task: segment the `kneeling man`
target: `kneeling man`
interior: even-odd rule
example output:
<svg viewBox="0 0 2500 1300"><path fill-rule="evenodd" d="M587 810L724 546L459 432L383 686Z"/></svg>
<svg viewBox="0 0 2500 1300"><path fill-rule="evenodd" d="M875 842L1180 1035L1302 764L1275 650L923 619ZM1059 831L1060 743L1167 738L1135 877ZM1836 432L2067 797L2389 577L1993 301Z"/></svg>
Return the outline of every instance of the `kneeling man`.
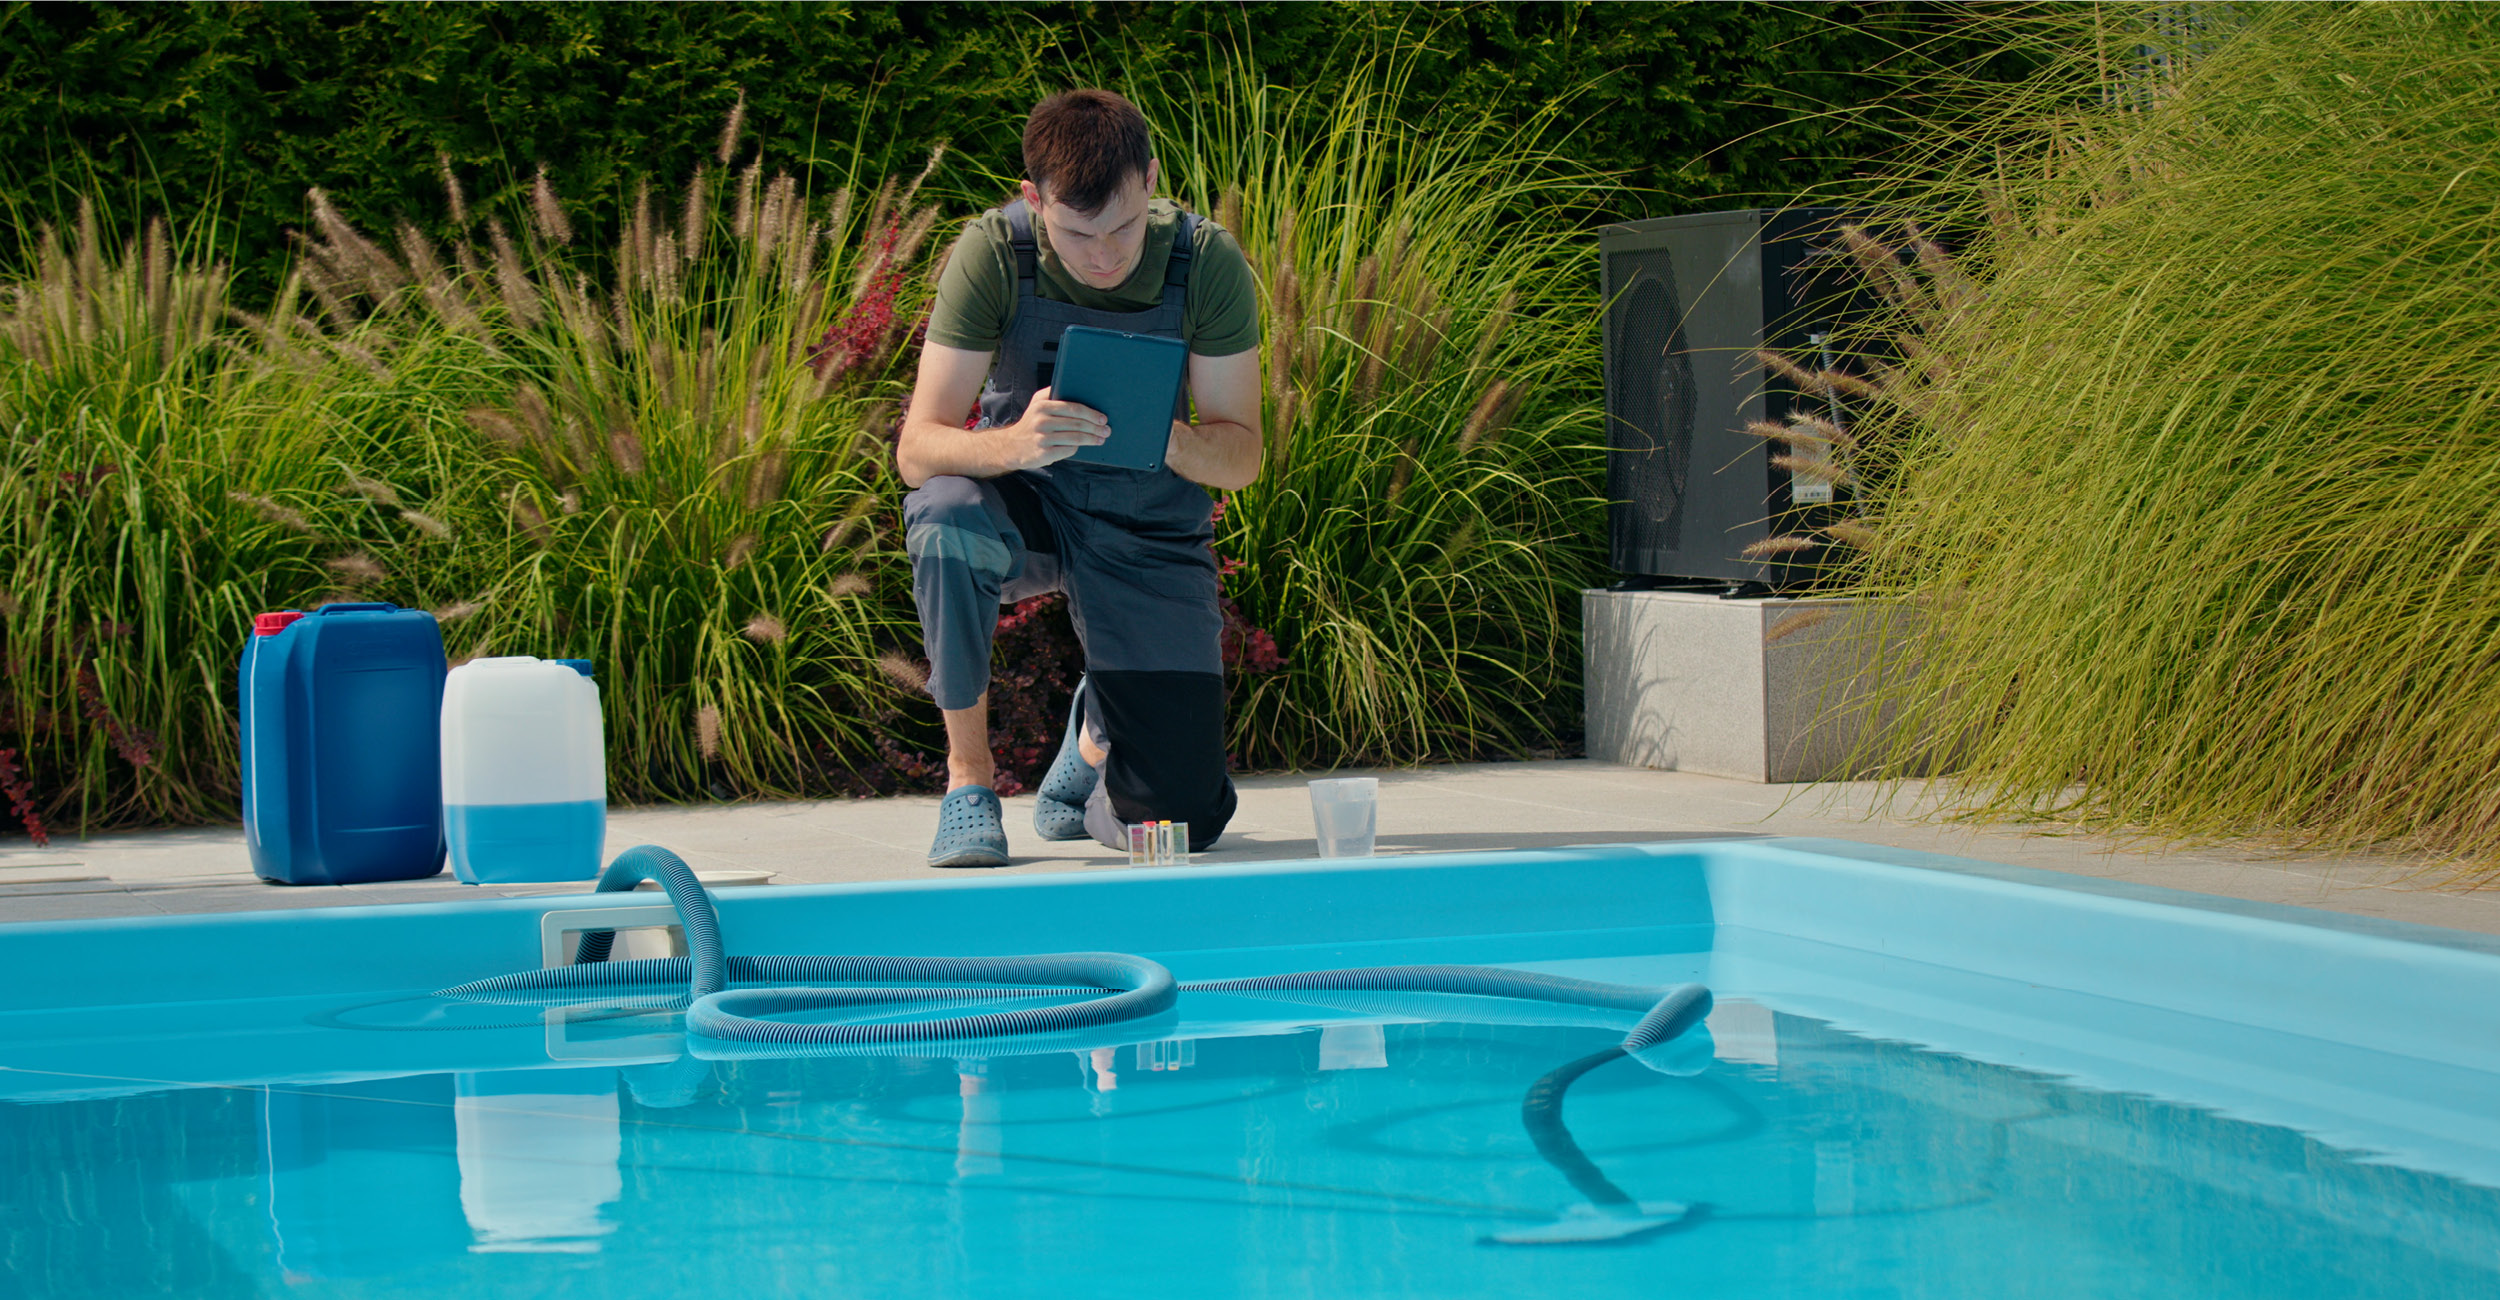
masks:
<svg viewBox="0 0 2500 1300"><path fill-rule="evenodd" d="M934 696L947 724L949 784L929 862L936 867L998 867L1009 860L988 739L986 696L999 606L1051 591L1064 591L1087 664L1061 751L1039 789L1034 829L1045 840L1092 838L1124 850L1130 822L1187 822L1193 851L1212 844L1237 807L1224 756L1225 706L1209 489L1246 487L1261 467L1259 331L1254 280L1235 240L1218 226L1153 195L1160 175L1145 119L1131 102L1104 90L1056 94L1035 107L1024 130L1022 198L969 224L942 273L896 462L906 484L907 541ZM1073 324L1170 337L1189 344L1187 383L1196 421L1174 420L1163 467L1144 472L1067 459L1109 434L1101 412L1051 396L1049 372L1062 331Z"/></svg>

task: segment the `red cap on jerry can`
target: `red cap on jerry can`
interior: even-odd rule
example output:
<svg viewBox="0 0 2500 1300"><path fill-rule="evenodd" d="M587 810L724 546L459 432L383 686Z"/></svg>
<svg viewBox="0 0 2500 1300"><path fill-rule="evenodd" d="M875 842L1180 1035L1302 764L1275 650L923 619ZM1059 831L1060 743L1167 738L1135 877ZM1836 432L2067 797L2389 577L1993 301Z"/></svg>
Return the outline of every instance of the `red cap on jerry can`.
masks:
<svg viewBox="0 0 2500 1300"><path fill-rule="evenodd" d="M273 635L283 630L304 616L300 611L280 611L255 615L253 622L254 635L262 636Z"/></svg>

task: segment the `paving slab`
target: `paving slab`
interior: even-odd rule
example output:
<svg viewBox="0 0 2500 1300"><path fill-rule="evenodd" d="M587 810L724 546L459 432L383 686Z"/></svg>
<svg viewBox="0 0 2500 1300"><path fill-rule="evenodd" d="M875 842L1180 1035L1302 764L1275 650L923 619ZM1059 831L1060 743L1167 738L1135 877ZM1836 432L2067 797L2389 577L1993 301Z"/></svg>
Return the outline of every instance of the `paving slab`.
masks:
<svg viewBox="0 0 2500 1300"><path fill-rule="evenodd" d="M1574 759L1241 778L1241 808L1219 847L1196 860L1214 863L1306 859L1317 855L1305 782L1323 776L1368 775L1380 779L1379 852L1386 854L1532 848L1755 835L1818 836L2500 935L2500 883L2481 885L2429 862L2392 856L2304 854L2246 846L2170 846L2034 828L1972 827L1920 819L1916 810L1938 792L1922 782L1896 788L1858 783L1782 786ZM56 840L49 849L0 848L0 923L545 895L585 891L587 884L465 887L447 872L425 880L345 886L275 887L253 877L239 827L205 827ZM939 802L933 795L882 799L738 803L615 809L609 817L608 854L642 843L663 843L699 870L768 870L779 884L958 878L996 873L932 870L924 862ZM1089 842L1046 844L1030 833L1032 802L1029 796L1005 800L1015 874L1126 869L1126 857Z"/></svg>

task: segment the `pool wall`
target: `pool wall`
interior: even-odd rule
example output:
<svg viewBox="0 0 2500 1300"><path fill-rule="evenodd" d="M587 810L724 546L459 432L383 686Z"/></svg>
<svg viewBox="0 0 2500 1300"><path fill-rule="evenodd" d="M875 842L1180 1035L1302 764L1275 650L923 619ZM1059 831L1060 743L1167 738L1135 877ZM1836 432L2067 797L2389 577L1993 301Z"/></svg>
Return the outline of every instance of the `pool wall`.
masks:
<svg viewBox="0 0 2500 1300"><path fill-rule="evenodd" d="M899 883L765 887L716 891L724 942L731 953L997 955L1052 951L1114 951L1161 955L1185 979L1257 971L1259 949L1326 945L1348 964L1386 964L1414 942L1478 935L1498 951L1505 936L1621 930L1624 952L1707 950L1712 926L1708 871L1717 847L1633 847L1147 870ZM125 920L36 923L0 927L0 957L17 976L0 984L0 1011L435 988L541 965L540 917L550 911L666 903L654 893L592 895Z"/></svg>

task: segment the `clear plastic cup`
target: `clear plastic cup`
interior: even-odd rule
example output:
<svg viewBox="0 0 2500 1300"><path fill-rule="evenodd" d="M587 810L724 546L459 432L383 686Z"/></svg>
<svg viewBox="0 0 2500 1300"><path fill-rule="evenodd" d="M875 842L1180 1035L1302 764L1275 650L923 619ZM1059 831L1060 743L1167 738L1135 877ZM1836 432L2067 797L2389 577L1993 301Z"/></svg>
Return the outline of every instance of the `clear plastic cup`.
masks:
<svg viewBox="0 0 2500 1300"><path fill-rule="evenodd" d="M1376 837L1377 778L1364 777L1320 780L1309 783L1319 856L1325 859L1372 856Z"/></svg>

